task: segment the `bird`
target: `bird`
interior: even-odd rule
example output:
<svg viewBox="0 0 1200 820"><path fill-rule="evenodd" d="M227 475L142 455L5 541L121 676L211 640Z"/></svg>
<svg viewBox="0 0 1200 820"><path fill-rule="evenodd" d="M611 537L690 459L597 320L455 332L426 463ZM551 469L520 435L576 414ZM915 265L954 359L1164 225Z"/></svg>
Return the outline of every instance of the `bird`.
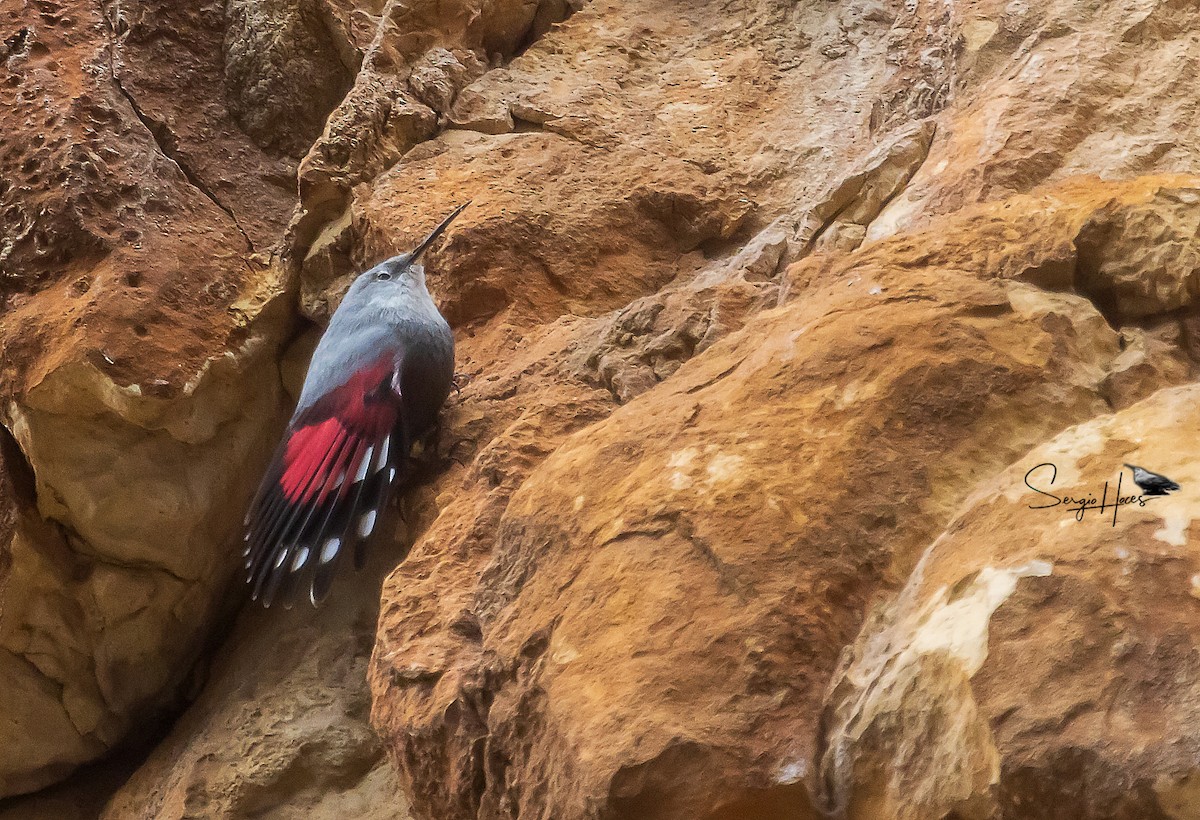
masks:
<svg viewBox="0 0 1200 820"><path fill-rule="evenodd" d="M468 204L458 207L411 251L391 257L357 276L333 315L312 356L297 405L245 517L243 559L252 598L268 608L277 599L290 609L296 589L307 579L309 601L315 608L327 598L336 570L346 552L353 551L356 568L364 566L367 542L415 442L425 440L435 429L438 415L454 384L454 339L450 328L428 292L421 256Z"/></svg>
<svg viewBox="0 0 1200 820"><path fill-rule="evenodd" d="M1164 476L1147 470L1141 467L1124 462L1124 466L1131 469L1134 482L1143 490L1145 495L1161 496L1180 489L1180 485Z"/></svg>

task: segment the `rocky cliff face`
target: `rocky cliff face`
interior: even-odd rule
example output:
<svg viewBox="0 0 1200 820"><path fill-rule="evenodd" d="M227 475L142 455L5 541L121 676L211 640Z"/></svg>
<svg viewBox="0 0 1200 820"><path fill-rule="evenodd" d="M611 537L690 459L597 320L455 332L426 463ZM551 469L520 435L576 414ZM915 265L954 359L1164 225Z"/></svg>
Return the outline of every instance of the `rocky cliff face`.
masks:
<svg viewBox="0 0 1200 820"><path fill-rule="evenodd" d="M0 0L0 351L0 797L0 817L843 818L1199 817L1196 616L1200 469L1188 457L1199 428L1200 301L1200 10L1185 2L770 0L652 3L635 0L286 0L221 2ZM354 271L407 246L462 201L473 203L427 260L430 285L456 332L464 389L447 404L441 451L405 492L365 573L344 577L324 610L240 610L238 531L245 504L290 407L320 327ZM1179 493L1104 510L1030 509L1054 494L1112 499L1123 461L1140 464L1179 481Z"/></svg>

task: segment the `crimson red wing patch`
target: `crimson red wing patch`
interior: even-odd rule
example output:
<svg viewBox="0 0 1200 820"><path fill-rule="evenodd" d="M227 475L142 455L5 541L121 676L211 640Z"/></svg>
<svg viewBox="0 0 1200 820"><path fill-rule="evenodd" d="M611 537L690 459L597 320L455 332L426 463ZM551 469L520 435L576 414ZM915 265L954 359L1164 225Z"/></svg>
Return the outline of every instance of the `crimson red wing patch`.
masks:
<svg viewBox="0 0 1200 820"><path fill-rule="evenodd" d="M341 555L370 536L396 474L396 462L406 452L399 396L392 390L392 364L385 360L356 373L344 384L293 418L246 517L244 559L253 598L268 606L277 599L289 606L299 581L311 577L309 597L315 605L325 598Z"/></svg>

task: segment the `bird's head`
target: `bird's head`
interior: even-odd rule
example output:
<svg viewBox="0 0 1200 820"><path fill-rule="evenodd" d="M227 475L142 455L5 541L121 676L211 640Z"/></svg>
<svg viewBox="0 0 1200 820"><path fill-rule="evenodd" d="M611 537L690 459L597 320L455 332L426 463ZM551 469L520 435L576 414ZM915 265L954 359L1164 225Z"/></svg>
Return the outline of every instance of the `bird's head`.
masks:
<svg viewBox="0 0 1200 820"><path fill-rule="evenodd" d="M360 275L352 284L346 296L371 295L386 293L398 295L403 292L426 292L425 273L423 266L419 264L419 259L428 248L446 229L453 220L468 206L469 202L456 209L411 251L387 259Z"/></svg>

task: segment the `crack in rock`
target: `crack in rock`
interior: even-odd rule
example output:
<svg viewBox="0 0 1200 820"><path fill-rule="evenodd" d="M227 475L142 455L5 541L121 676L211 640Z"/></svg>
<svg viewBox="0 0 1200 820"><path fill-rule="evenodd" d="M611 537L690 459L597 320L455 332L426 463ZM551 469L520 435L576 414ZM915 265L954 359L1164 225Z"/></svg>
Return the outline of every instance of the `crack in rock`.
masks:
<svg viewBox="0 0 1200 820"><path fill-rule="evenodd" d="M130 105L134 114L150 134L161 155L175 165L187 181L191 185L228 216L236 229L242 236L250 253L255 251L254 244L241 225L232 209L223 203L183 159L175 146L176 139L167 124L156 120L143 111L132 94L125 87L116 69L115 58L116 41L119 36L104 6L101 2L99 8L108 35L107 42L110 75L117 90Z"/></svg>

